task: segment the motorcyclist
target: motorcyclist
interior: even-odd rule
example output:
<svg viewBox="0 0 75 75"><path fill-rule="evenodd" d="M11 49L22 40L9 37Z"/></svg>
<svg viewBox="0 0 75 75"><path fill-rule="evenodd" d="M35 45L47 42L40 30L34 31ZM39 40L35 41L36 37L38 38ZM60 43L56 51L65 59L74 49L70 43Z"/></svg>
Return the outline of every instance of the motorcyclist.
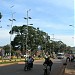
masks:
<svg viewBox="0 0 75 75"><path fill-rule="evenodd" d="M32 57L33 56L29 56L28 63L29 67L32 68L33 68L33 64L34 60Z"/></svg>
<svg viewBox="0 0 75 75"><path fill-rule="evenodd" d="M46 64L47 64L47 67L48 65L50 69L49 69L51 72L51 68L53 63L50 59L49 57L46 57L44 62L43 65Z"/></svg>

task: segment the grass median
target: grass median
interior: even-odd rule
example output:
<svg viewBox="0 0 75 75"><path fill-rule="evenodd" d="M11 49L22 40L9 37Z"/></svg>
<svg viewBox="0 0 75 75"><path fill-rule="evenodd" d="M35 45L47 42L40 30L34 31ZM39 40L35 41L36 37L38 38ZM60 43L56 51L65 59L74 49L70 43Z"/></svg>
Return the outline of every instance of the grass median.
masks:
<svg viewBox="0 0 75 75"><path fill-rule="evenodd" d="M4 64L15 63L21 62L25 62L25 58L14 58L12 59L4 59L0 60L0 64ZM35 57L34 60L42 60L44 58L41 58Z"/></svg>
<svg viewBox="0 0 75 75"><path fill-rule="evenodd" d="M4 59L0 60L0 64L6 64L13 63L24 62L26 60L23 58L19 58L17 59Z"/></svg>

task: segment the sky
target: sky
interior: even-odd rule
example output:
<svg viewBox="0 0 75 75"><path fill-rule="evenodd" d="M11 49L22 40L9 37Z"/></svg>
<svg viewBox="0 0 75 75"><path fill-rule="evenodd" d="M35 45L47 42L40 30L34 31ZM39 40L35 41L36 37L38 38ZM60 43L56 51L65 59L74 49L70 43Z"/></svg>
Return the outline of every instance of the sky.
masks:
<svg viewBox="0 0 75 75"><path fill-rule="evenodd" d="M3 15L0 23L0 27L2 26L2 28L0 28L0 42L0 46L3 46L7 44L10 44L10 36L9 32L11 28L11 21L8 20L12 18L12 12L13 14L13 18L17 20L15 21L14 21L12 26L21 26L25 24L27 24L27 21L23 18L26 17L27 17L27 10L28 12L28 16L32 18L32 19L28 21L28 25L29 24L33 24L33 27L37 28L38 26L39 28L39 29L47 33L48 33L48 36L49 34L52 40L53 36L55 41L60 41L64 42L67 46L73 46L71 47L75 46L74 40L75 42L74 28L75 30L74 21L74 8L75 10L74 6L75 2L74 0L0 0L0 11L2 14ZM15 35L13 35L12 37L12 41L13 39ZM8 24L9 26L9 27L7 26ZM68 26L71 25L73 26Z"/></svg>

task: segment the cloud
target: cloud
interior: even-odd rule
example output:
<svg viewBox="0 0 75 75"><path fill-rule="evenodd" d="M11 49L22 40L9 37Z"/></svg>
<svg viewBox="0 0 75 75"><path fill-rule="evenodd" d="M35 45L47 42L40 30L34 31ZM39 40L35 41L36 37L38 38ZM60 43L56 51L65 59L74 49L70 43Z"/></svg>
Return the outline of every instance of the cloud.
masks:
<svg viewBox="0 0 75 75"><path fill-rule="evenodd" d="M10 37L9 30L8 29L0 28L0 46L7 45L5 44L10 44ZM11 41L12 39L13 41L13 39L15 35L12 35Z"/></svg>
<svg viewBox="0 0 75 75"><path fill-rule="evenodd" d="M9 30L3 29L4 28L0 28L0 32L1 36L0 34L0 39L3 39L9 37ZM4 34L4 35L3 36L3 34Z"/></svg>
<svg viewBox="0 0 75 75"><path fill-rule="evenodd" d="M44 20L38 19L33 19L32 22L33 22L33 26L37 26L38 27L39 25L39 28L46 28L50 29L50 28L54 30L63 30L70 29L69 25L67 24L68 25L64 24L58 23L49 22ZM30 23L31 23L31 22L30 21Z"/></svg>
<svg viewBox="0 0 75 75"><path fill-rule="evenodd" d="M71 47L75 46L75 42L74 44L75 41L73 37L72 39L73 36L69 35L55 35L54 33L54 41L61 41L68 46L73 46ZM50 37L53 38L53 35L50 34ZM52 38L52 40L53 40L53 39Z"/></svg>

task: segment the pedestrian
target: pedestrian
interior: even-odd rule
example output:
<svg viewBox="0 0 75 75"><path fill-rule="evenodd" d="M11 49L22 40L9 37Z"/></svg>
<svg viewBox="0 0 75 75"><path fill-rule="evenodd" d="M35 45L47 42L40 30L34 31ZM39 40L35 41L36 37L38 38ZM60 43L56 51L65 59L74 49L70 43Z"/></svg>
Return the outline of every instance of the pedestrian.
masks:
<svg viewBox="0 0 75 75"><path fill-rule="evenodd" d="M70 62L72 62L74 58L73 55L69 55L71 56L68 58L70 58Z"/></svg>

